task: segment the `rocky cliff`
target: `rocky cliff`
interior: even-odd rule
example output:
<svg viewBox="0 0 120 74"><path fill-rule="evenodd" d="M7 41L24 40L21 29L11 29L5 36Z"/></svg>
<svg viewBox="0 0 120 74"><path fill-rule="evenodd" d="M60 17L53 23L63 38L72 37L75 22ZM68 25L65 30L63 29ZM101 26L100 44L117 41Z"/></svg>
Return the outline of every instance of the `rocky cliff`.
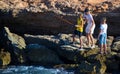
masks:
<svg viewBox="0 0 120 74"><path fill-rule="evenodd" d="M38 65L51 66L55 68L63 68L69 70L74 70L75 74L99 74L112 73L114 74L114 72L118 74L120 73L120 38L119 36L114 38L113 36L108 36L107 41L108 46L107 50L107 54L100 54L100 50L98 46L99 45L95 45L95 48L91 49L92 48L87 47L87 41L85 36L82 36L83 42L83 50L80 50L79 47L79 38L75 37L75 43L72 44L72 34L67 34L49 35L33 35L25 34L23 39L21 36L10 32L9 28L5 27L0 31L0 65L10 65L8 64L17 65ZM96 38L95 41L96 43Z"/></svg>
<svg viewBox="0 0 120 74"><path fill-rule="evenodd" d="M13 32L21 34L26 34L24 33L33 34L49 34L68 33L73 33L74 28L74 24L76 24L76 20L77 14L78 14L84 11L85 8L88 7L90 8L94 17L96 24L97 25L95 34L97 34L99 25L100 18L103 16L106 16L108 20L107 22L109 26L108 33L109 35L113 35L115 36L120 35L120 31L118 28L120 23L119 20L120 4L119 0L98 0L93 2L92 0L34 0L36 1L32 0L1 0L0 3L0 26L8 26L11 30Z"/></svg>

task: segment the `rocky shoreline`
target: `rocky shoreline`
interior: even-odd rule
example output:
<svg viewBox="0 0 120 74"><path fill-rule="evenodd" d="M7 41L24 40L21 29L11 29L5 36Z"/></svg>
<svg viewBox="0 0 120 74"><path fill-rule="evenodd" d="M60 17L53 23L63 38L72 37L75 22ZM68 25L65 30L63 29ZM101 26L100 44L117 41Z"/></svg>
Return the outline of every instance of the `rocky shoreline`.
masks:
<svg viewBox="0 0 120 74"><path fill-rule="evenodd" d="M119 72L120 66L120 52L119 48L120 44L120 37L117 37L115 38L111 36L108 36L107 42L108 46L108 52L110 52L106 55L103 55L99 54L99 49L97 45L96 44L96 48L93 49L87 48L86 43L86 37L84 36L82 36L82 38L84 42L84 50L82 51L78 51L79 47L79 41L77 37L76 38L75 44L71 44L72 40L72 34L67 34L49 35L33 35L25 34L24 37L22 37L16 34L10 32L8 28L6 27L4 27L0 32L0 46L3 46L1 47L0 60L0 65L7 65L14 64L19 65L17 64L28 65L50 65L56 67L54 68L59 68L63 67L66 69L75 69L75 74L80 73L99 73L103 74L109 72Z"/></svg>
<svg viewBox="0 0 120 74"><path fill-rule="evenodd" d="M119 72L120 68L120 29L119 31L120 23L119 19L120 17L120 1L118 0L96 0L92 1L94 0L1 0L0 3L0 64L1 66L16 65L38 65L51 66L55 68L59 68L63 67L66 69L71 69L75 70L75 74L83 73L92 74L100 73L103 74L108 73ZM107 44L109 54L105 55L103 55L99 54L99 49L97 45L94 49L87 48L86 41L87 41L85 36L82 36L82 37L84 44L84 51L78 51L79 45L78 38L76 38L75 44L71 44L72 40L72 34L74 30L74 24L76 24L77 15L82 12L83 12L86 7L89 7L92 13L95 20L96 26L96 27L94 35L95 36L99 35L98 34L99 23L102 16L107 18L108 28L108 33ZM97 41L95 38L95 42Z"/></svg>

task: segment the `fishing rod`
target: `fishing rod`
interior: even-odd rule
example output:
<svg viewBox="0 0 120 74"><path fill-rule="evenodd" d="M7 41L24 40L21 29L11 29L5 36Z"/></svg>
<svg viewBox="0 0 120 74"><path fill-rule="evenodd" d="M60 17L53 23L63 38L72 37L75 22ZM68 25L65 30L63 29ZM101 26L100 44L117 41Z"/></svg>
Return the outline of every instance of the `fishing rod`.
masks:
<svg viewBox="0 0 120 74"><path fill-rule="evenodd" d="M58 15L54 15L52 16L68 24L73 25L74 25L74 24L66 19L65 19L62 17ZM47 15L45 12L44 15Z"/></svg>
<svg viewBox="0 0 120 74"><path fill-rule="evenodd" d="M64 18L57 15L53 16L57 18L58 18L58 19L71 25L73 25L73 23L65 19Z"/></svg>

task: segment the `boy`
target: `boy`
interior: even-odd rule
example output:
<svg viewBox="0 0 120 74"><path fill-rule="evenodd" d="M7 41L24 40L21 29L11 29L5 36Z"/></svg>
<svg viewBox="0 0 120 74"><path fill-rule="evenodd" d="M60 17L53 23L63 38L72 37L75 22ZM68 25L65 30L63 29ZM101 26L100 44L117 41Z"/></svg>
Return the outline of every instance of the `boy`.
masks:
<svg viewBox="0 0 120 74"><path fill-rule="evenodd" d="M90 11L87 7L84 12L85 12L84 17L87 23L87 25L85 29L87 39L88 43L88 46L91 48L95 48L94 40L93 35L95 27L95 23L92 15L90 12ZM91 43L93 44L90 44Z"/></svg>
<svg viewBox="0 0 120 74"><path fill-rule="evenodd" d="M98 37L99 42L100 46L100 53L102 54L106 53L104 54L107 54L107 47L106 43L107 35L107 29L108 27L106 23L106 18L102 18L100 26L100 31Z"/></svg>
<svg viewBox="0 0 120 74"><path fill-rule="evenodd" d="M83 15L81 14L80 13L77 19L77 25L75 25L75 30L73 36L73 43L75 40L75 35L78 35L79 37L80 43L80 47L81 51L82 49L83 42L81 38L83 31L83 17L82 19Z"/></svg>

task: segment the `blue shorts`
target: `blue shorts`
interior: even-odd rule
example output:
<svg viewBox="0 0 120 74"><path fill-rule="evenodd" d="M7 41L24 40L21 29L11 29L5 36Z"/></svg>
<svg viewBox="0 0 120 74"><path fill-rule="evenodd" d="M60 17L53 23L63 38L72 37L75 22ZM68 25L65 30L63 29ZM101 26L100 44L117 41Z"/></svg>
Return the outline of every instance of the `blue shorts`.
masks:
<svg viewBox="0 0 120 74"><path fill-rule="evenodd" d="M79 36L80 38L82 36L82 32L76 30L75 29L74 34Z"/></svg>
<svg viewBox="0 0 120 74"><path fill-rule="evenodd" d="M107 34L103 33L105 34L101 34L99 38L99 44L106 44Z"/></svg>

